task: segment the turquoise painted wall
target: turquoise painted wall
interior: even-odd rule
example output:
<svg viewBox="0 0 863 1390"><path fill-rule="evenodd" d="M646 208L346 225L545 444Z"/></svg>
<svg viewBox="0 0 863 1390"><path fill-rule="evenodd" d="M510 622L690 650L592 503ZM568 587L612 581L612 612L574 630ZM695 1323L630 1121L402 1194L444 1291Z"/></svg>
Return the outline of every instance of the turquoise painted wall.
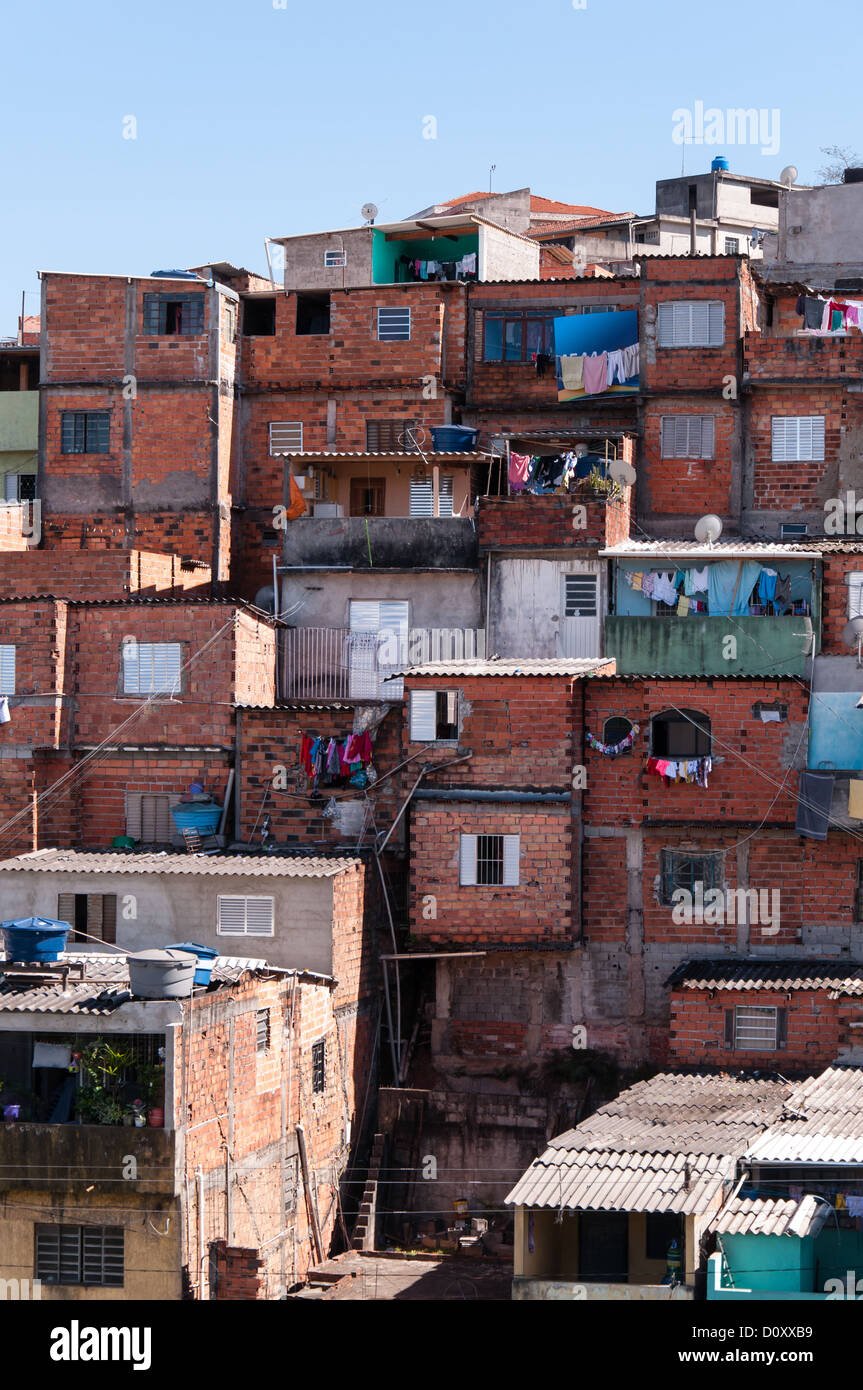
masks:
<svg viewBox="0 0 863 1390"><path fill-rule="evenodd" d="M444 237L431 238L427 241L387 241L384 232L376 228L374 232L372 251L372 271L374 284L396 283L396 264L400 255L405 254L419 260L457 260L468 254L478 252L478 234L459 237L452 241Z"/></svg>
<svg viewBox="0 0 863 1390"><path fill-rule="evenodd" d="M863 770L863 711L856 708L863 686L863 676L861 676L861 690L849 692L833 691L813 692L812 699L808 767L816 770L822 762L843 770Z"/></svg>
<svg viewBox="0 0 863 1390"><path fill-rule="evenodd" d="M815 1240L811 1238L802 1239L791 1236L782 1236L741 1234L737 1235L723 1235L721 1239L733 1277L734 1286L771 1291L804 1292L815 1292Z"/></svg>
<svg viewBox="0 0 863 1390"><path fill-rule="evenodd" d="M607 656L616 660L619 675L761 675L765 676L794 675L804 678L808 669L808 654L812 638L812 620L807 617L712 617L695 614L684 617L655 618L608 616L605 623L605 648ZM736 656L732 657L727 639L732 635L736 643Z"/></svg>
<svg viewBox="0 0 863 1390"><path fill-rule="evenodd" d="M622 615L651 616L651 601L641 593L632 589L624 577L626 573L643 572L647 569L671 571L679 567L677 562L654 557L649 560L645 557L640 559L627 559L618 561L616 565L615 588L616 613ZM812 606L817 595L813 595L813 589L810 562L792 562L787 565L781 561L779 566L773 561L767 563L768 568L781 568L781 572L791 574L791 600L805 599ZM706 599L706 594L696 596Z"/></svg>

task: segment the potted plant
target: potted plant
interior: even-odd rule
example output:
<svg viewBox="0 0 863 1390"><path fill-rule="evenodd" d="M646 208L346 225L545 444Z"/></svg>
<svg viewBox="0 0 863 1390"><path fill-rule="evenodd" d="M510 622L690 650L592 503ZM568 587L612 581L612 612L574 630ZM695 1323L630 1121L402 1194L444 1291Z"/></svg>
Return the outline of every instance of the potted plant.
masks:
<svg viewBox="0 0 863 1390"><path fill-rule="evenodd" d="M117 1125L122 1124L127 1107L120 1097L126 1071L134 1065L135 1054L132 1048L119 1042L114 1042L98 1037L82 1049L78 1064L82 1082L78 1095L78 1114L83 1123Z"/></svg>
<svg viewBox="0 0 863 1390"><path fill-rule="evenodd" d="M162 1063L139 1064L136 1070L137 1081L144 1094L148 1120L151 1127L161 1127L164 1123L164 1099L165 1069Z"/></svg>

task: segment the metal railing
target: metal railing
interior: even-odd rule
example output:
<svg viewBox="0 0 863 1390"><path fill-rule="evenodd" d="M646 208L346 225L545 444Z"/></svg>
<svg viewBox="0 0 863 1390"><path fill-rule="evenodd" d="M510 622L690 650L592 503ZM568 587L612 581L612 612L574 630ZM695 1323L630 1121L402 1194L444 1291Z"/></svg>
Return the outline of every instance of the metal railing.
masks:
<svg viewBox="0 0 863 1390"><path fill-rule="evenodd" d="M485 629L414 629L400 632L393 629L365 632L341 628L310 627L289 629L282 634L281 693L283 698L334 700L339 699L398 700L403 697L403 681L392 676L408 667L439 661L485 657Z"/></svg>

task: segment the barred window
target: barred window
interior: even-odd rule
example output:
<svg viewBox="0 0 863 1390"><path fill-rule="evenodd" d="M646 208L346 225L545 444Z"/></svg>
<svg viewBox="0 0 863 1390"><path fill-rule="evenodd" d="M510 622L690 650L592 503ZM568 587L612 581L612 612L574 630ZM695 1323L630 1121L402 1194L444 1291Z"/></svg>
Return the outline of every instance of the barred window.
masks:
<svg viewBox="0 0 863 1390"><path fill-rule="evenodd" d="M263 1009L256 1012L256 1049L258 1053L270 1051L270 1009Z"/></svg>
<svg viewBox="0 0 863 1390"><path fill-rule="evenodd" d="M772 1006L751 1006L747 1005L727 1010L725 1016L725 1044L737 1050L745 1050L765 1052L778 1050L785 1047L787 1039L787 1010Z"/></svg>
<svg viewBox="0 0 863 1390"><path fill-rule="evenodd" d="M204 330L204 294L145 293L143 297L143 334L149 336L189 336L202 334Z"/></svg>
<svg viewBox="0 0 863 1390"><path fill-rule="evenodd" d="M312 1046L312 1090L316 1093L321 1093L325 1090L326 1070L326 1047L325 1040L321 1039Z"/></svg>
<svg viewBox="0 0 863 1390"><path fill-rule="evenodd" d="M693 895L696 883L702 883L704 893L723 884L723 856L719 853L692 854L687 852L663 850L661 856L661 903L672 905L674 891L681 888Z"/></svg>
<svg viewBox="0 0 863 1390"><path fill-rule="evenodd" d="M118 1227L93 1227L46 1225L37 1225L35 1229L35 1276L46 1284L122 1287L124 1280L124 1230Z"/></svg>

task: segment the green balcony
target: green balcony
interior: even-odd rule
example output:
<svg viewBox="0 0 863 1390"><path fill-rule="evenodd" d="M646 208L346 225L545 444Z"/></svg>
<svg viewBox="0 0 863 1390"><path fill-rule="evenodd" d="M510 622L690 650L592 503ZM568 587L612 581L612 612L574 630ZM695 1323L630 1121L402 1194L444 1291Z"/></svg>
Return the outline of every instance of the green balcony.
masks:
<svg viewBox="0 0 863 1390"><path fill-rule="evenodd" d="M813 620L807 616L686 617L608 616L605 621L605 654L616 659L618 674L645 676L805 676L813 639Z"/></svg>

